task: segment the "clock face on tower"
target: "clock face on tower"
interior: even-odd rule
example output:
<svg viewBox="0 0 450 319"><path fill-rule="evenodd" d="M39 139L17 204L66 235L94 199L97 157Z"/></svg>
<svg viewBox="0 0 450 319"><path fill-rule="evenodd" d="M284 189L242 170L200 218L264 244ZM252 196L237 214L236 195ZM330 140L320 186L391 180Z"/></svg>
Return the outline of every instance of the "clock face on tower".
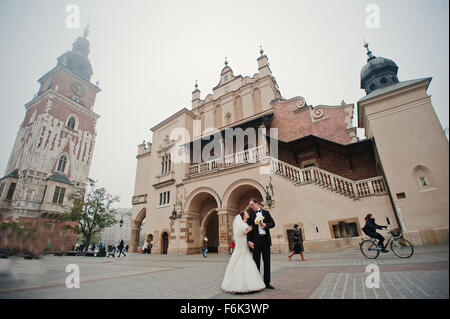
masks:
<svg viewBox="0 0 450 319"><path fill-rule="evenodd" d="M81 84L77 82L73 81L71 84L71 88L74 93L75 94L80 97L84 96L85 92L85 87Z"/></svg>

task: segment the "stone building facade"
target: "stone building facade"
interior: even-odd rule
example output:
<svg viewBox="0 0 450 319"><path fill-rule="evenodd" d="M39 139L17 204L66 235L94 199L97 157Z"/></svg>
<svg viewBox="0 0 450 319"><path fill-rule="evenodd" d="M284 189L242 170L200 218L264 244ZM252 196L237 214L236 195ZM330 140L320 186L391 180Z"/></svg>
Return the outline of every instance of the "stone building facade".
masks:
<svg viewBox="0 0 450 319"><path fill-rule="evenodd" d="M57 58L57 65L38 80L40 87L38 92L31 101L25 104L25 117L19 129L6 169L4 177L0 179L0 212L3 218L36 223L56 216L71 209L72 205L69 195L76 192L84 192L86 186L95 144L96 132L95 128L99 115L94 112L95 97L100 90L98 86L89 81L93 72L88 56L91 46L87 39L88 29L85 29L84 35L77 38L73 44L73 48Z"/></svg>
<svg viewBox="0 0 450 319"><path fill-rule="evenodd" d="M314 250L356 247L361 238L365 215L372 212L379 224L402 228L406 236L417 245L448 242L448 143L426 92L431 78L400 82L397 77L398 68L392 60L373 56L368 48L368 61L361 71L361 87L367 93L357 104L357 114L353 104L311 106L300 96L288 99L283 98L263 50L257 60L259 71L252 76L236 76L226 61L217 86L202 100L196 82L190 109L184 108L152 128L153 141L138 145L137 166L132 215L131 249L136 249L141 231L154 241L153 252L163 254L199 254L203 236L208 235L210 252L228 253L232 232L231 226L234 216L246 207L251 196L260 199L274 218L276 225L272 230L272 252L287 252L292 245L290 233L294 224L299 224L306 250ZM358 139L353 121L356 115L359 128L365 128L365 138ZM145 217L145 227L140 226Z"/></svg>
<svg viewBox="0 0 450 319"><path fill-rule="evenodd" d="M131 235L131 208L118 208L115 217L117 223L112 226L105 229L100 233L101 239L104 245L113 245L117 246L122 239L124 241L125 245L130 243Z"/></svg>

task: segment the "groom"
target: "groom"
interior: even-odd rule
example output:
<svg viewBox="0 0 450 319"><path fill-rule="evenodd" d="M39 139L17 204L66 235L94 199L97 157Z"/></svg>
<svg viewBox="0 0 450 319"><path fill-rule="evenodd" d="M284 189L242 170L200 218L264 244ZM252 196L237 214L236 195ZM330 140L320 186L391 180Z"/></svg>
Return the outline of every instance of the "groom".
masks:
<svg viewBox="0 0 450 319"><path fill-rule="evenodd" d="M260 259L262 254L264 265L264 281L267 289L275 289L270 284L270 248L271 244L270 230L268 229L275 227L275 223L270 214L269 211L261 209L259 201L255 198L252 198L249 202L251 210L249 213L249 218L246 222L253 228L247 235L248 246L253 250L253 258L257 266L258 270L260 270ZM265 218L263 220L259 225L255 225L255 218L261 215Z"/></svg>

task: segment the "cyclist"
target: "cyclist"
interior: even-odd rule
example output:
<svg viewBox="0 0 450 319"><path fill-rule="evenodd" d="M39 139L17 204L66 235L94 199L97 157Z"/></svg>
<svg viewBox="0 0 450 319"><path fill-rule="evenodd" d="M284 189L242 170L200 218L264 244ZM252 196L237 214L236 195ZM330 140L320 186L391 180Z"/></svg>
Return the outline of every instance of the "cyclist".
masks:
<svg viewBox="0 0 450 319"><path fill-rule="evenodd" d="M382 226L378 225L375 223L375 219L372 214L369 213L365 218L366 223L364 227L362 229L365 234L372 238L374 238L379 240L379 245L380 245L382 249L381 250L383 253L387 253L388 251L384 245L383 246L384 241L384 237L380 234L376 232L376 229L380 229L387 228L387 226Z"/></svg>

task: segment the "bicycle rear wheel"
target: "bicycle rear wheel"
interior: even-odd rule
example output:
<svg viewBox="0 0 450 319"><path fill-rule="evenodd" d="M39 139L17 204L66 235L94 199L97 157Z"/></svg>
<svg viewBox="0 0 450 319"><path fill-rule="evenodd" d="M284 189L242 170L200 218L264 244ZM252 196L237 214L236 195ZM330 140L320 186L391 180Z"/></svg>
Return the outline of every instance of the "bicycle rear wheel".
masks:
<svg viewBox="0 0 450 319"><path fill-rule="evenodd" d="M412 256L414 252L414 250L413 246L408 240L400 238L397 238L393 239L390 245L391 250L392 250L395 255L401 258L408 258Z"/></svg>
<svg viewBox="0 0 450 319"><path fill-rule="evenodd" d="M379 248L375 241L371 240L364 240L364 241L360 243L360 249L362 253L366 258L370 259L374 259L378 257L379 253L380 253Z"/></svg>

